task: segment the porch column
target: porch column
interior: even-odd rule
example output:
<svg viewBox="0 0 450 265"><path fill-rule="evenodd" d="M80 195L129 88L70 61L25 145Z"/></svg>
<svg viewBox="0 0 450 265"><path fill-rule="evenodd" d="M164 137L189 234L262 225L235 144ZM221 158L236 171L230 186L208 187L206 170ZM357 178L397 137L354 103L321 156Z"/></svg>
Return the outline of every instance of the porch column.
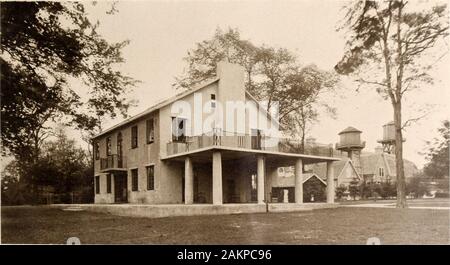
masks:
<svg viewBox="0 0 450 265"><path fill-rule="evenodd" d="M185 204L193 204L194 195L193 184L193 165L190 157L186 157L185 160L185 175L184 173L185 179L185 188L184 186L185 192L184 191L185 196Z"/></svg>
<svg viewBox="0 0 450 265"><path fill-rule="evenodd" d="M257 158L257 202L263 204L264 202L264 189L265 171L265 163L264 158L262 155L258 155Z"/></svg>
<svg viewBox="0 0 450 265"><path fill-rule="evenodd" d="M334 171L333 162L327 162L327 203L334 203L335 192L334 181Z"/></svg>
<svg viewBox="0 0 450 265"><path fill-rule="evenodd" d="M217 205L221 205L223 203L223 199L222 178L222 164L221 153L218 151L214 151L212 156L212 168L213 166L212 173L213 177L212 175L213 181L212 179L213 192L212 190L213 196L213 204Z"/></svg>
<svg viewBox="0 0 450 265"><path fill-rule="evenodd" d="M303 162L301 158L299 158L296 160L295 167L295 203L301 204L302 202L303 204L303 171L302 173Z"/></svg>

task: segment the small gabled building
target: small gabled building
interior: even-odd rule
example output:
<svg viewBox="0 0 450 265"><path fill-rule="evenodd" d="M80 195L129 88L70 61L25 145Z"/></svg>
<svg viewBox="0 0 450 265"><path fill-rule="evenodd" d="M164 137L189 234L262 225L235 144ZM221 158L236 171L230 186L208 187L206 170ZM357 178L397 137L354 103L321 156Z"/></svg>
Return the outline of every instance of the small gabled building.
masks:
<svg viewBox="0 0 450 265"><path fill-rule="evenodd" d="M335 187L343 185L348 187L352 181L356 180L360 182L364 179L359 175L353 161L347 158L341 158L341 160L333 163L334 170L334 183ZM311 171L316 174L323 179L327 174L326 169L327 171L326 165L321 164L311 165Z"/></svg>
<svg viewBox="0 0 450 265"><path fill-rule="evenodd" d="M277 177L272 179L271 202L294 202L295 186L295 182L294 169L291 167L280 167L277 171ZM326 188L327 184L326 181L321 178L316 174L312 173L304 173L302 182L303 188L303 202L313 202L315 201L320 202L326 200Z"/></svg>
<svg viewBox="0 0 450 265"><path fill-rule="evenodd" d="M315 186L316 194L313 193L316 202L321 201L322 193L318 191L320 188L316 187L323 185L322 187L325 191L327 184L326 180L329 173L327 171L328 169L325 163L317 163L319 164L310 165L305 167L304 179L304 183L303 187L304 191L304 201L311 201L311 194L305 191L309 188L305 186ZM334 186L335 188L342 185L348 187L352 181L356 180L360 183L363 179L358 173L352 161L347 158L342 158L342 160L334 162L332 171ZM277 178L273 178L272 183L272 201L279 201L283 193L287 191L288 195L293 193L294 183L294 167L280 167L278 169ZM289 197L291 201L293 198ZM323 183L320 185L317 184Z"/></svg>
<svg viewBox="0 0 450 265"><path fill-rule="evenodd" d="M396 168L395 155L383 152L381 147L376 148L374 153L365 153L361 154L362 176L366 182L371 183L396 182ZM405 176L406 180L414 176L419 171L416 165L412 162L403 158L404 164L404 168Z"/></svg>

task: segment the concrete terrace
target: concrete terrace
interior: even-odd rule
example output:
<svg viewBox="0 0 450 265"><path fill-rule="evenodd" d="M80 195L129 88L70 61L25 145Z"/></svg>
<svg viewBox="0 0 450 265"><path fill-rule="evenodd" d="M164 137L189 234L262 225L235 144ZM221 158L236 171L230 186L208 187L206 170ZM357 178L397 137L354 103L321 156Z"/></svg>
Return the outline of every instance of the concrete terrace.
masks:
<svg viewBox="0 0 450 265"><path fill-rule="evenodd" d="M230 203L221 205L201 204L190 204L192 205L178 204L150 205L142 204L56 204L42 207L54 208L71 211L87 211L103 213L107 213L120 216L159 218L173 216L186 216L209 215L237 214L250 213L283 212L292 212L309 211L319 209L337 208L339 204L321 203L295 204L289 203L271 203L267 204L245 203Z"/></svg>

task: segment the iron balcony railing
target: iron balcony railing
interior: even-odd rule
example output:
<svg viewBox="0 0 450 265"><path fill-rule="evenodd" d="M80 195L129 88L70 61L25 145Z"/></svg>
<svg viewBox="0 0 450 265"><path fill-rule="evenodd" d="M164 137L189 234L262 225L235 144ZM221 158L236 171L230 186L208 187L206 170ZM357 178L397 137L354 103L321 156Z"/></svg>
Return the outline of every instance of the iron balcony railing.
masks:
<svg viewBox="0 0 450 265"><path fill-rule="evenodd" d="M126 161L123 156L120 156L116 154L111 154L113 155L109 155L105 158L100 158L100 168L101 170L120 169L125 169L126 167Z"/></svg>
<svg viewBox="0 0 450 265"><path fill-rule="evenodd" d="M280 138L264 136L255 136L244 134L235 134L233 135L211 135L189 136L184 137L184 140L176 142L172 141L167 144L167 155L173 155L208 147L214 146L218 146L256 150L260 150L276 152L290 153L311 155L331 157L333 156L333 144L327 145L315 143L305 143L303 150L300 142L287 138Z"/></svg>

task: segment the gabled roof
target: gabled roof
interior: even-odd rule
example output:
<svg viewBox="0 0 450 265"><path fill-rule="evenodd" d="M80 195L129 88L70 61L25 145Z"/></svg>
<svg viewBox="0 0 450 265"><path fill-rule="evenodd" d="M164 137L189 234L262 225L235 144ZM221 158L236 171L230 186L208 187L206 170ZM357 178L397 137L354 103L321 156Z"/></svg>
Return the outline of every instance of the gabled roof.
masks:
<svg viewBox="0 0 450 265"><path fill-rule="evenodd" d="M338 179L342 174L347 166L350 166L358 177L358 178L362 179L361 178L355 168L352 161L350 159L346 158L344 160L334 161L333 163L334 175L334 179ZM315 164L313 167L312 171L323 179L327 179L327 169L325 164Z"/></svg>
<svg viewBox="0 0 450 265"><path fill-rule="evenodd" d="M348 127L339 133L337 134L339 135L344 133L355 132L359 132L359 133L363 132L353 127L350 126Z"/></svg>
<svg viewBox="0 0 450 265"><path fill-rule="evenodd" d="M170 98L162 100L144 111L138 114L128 118L117 124L101 132L92 138L94 139L109 132L126 124L130 122L134 121L159 109L170 104L201 89L205 87L218 81L219 80L218 76L213 78L207 79L191 88L183 91Z"/></svg>
<svg viewBox="0 0 450 265"><path fill-rule="evenodd" d="M376 153L374 154L361 154L360 159L361 165L363 169L363 173L364 175L377 174L378 170L377 164L378 165L380 160L384 160L382 153ZM383 162L386 167L386 162L384 161Z"/></svg>
<svg viewBox="0 0 450 265"><path fill-rule="evenodd" d="M301 183L304 183L310 179L314 177L321 181L326 187L327 183L321 178L316 175L317 174L311 173L303 173L303 182Z"/></svg>
<svg viewBox="0 0 450 265"><path fill-rule="evenodd" d="M396 170L395 155L384 153L373 153L367 154L361 154L361 165L363 168L363 174L374 174L374 175L378 174L378 169L377 165L381 159L383 164L387 171L387 175L392 176L396 176ZM412 162L408 160L404 159L404 164L405 176L409 177L418 171L416 165Z"/></svg>
<svg viewBox="0 0 450 265"><path fill-rule="evenodd" d="M319 178L326 179L327 177L327 169L326 164L315 164L312 169L313 173L314 173L321 177ZM348 160L339 160L341 161L337 161L333 162L334 172L334 178L337 178L344 167Z"/></svg>
<svg viewBox="0 0 450 265"><path fill-rule="evenodd" d="M342 175L344 172L346 168L347 167L351 167L352 170L356 176L360 179L361 179L361 177L358 173L354 165L352 160L347 160L347 161L344 165L340 170L338 174L335 178L339 180L339 179Z"/></svg>
<svg viewBox="0 0 450 265"><path fill-rule="evenodd" d="M172 97L163 100L150 107L144 111L138 114L128 118L117 124L101 132L92 138L94 139L98 137L114 130L128 123L136 120L157 110L172 103L193 93L199 90L220 80L219 76L207 79L196 85L193 88L187 89L179 93ZM251 93L245 90L245 95L249 97L251 100L255 101L258 106L258 108L262 110L271 120L281 127L281 125L278 120L273 117L271 113L269 113Z"/></svg>

